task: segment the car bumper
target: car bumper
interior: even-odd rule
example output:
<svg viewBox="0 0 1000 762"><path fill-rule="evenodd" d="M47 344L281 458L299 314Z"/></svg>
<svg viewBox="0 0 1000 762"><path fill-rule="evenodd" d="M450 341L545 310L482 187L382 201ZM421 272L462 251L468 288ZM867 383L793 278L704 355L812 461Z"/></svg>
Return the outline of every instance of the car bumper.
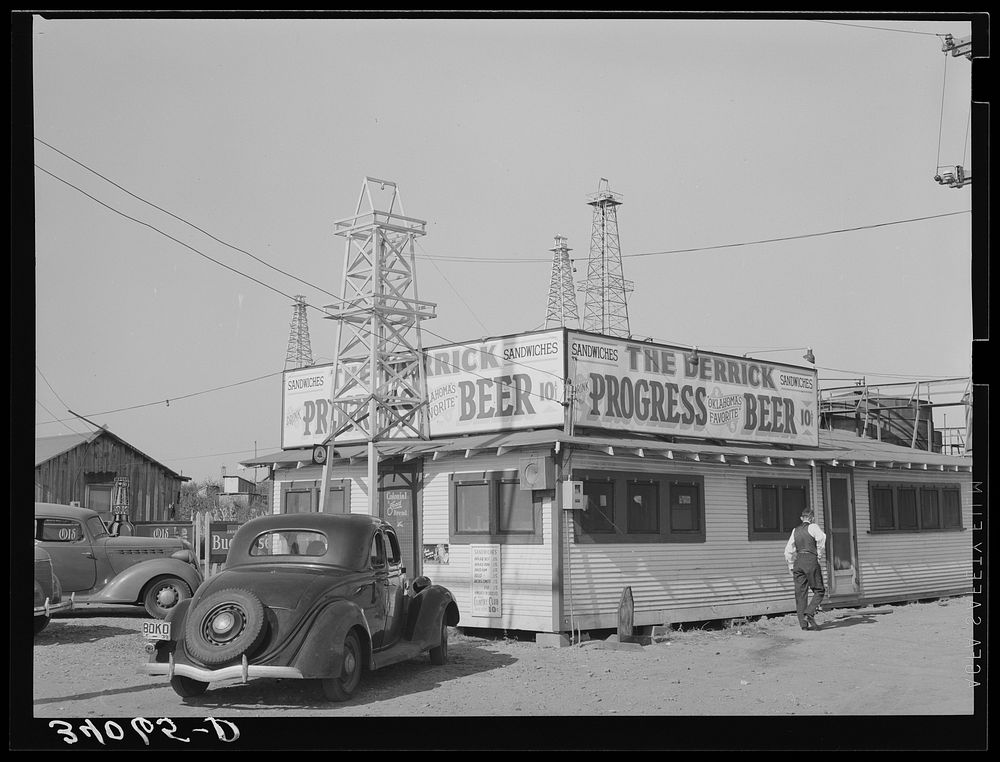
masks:
<svg viewBox="0 0 1000 762"><path fill-rule="evenodd" d="M45 600L44 604L38 606L34 606L34 616L47 616L51 617L55 613L72 610L75 602L72 595L69 599L62 600L58 603L51 603L49 599Z"/></svg>
<svg viewBox="0 0 1000 762"><path fill-rule="evenodd" d="M171 678L176 675L182 676L208 683L232 679L239 679L245 683L249 678L258 677L303 679L303 675L299 669L292 667L279 666L249 665L244 657L242 663L213 670L175 662L171 653L169 663L149 662L139 665L139 672L150 675L166 675Z"/></svg>

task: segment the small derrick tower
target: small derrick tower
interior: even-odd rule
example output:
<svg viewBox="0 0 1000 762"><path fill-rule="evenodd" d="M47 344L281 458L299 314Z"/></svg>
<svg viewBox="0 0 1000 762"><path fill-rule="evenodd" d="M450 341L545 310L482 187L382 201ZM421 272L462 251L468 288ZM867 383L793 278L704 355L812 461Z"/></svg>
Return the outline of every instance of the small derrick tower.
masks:
<svg viewBox="0 0 1000 762"><path fill-rule="evenodd" d="M314 364L311 347L308 323L306 313L305 295L296 295L293 305L293 312L290 327L290 332L285 361L285 369L295 369L310 366Z"/></svg>
<svg viewBox="0 0 1000 762"><path fill-rule="evenodd" d="M569 257L569 249L566 236L556 235L554 247L550 249L553 254L545 327L563 327L568 325L569 321L575 321L571 327L579 327L580 320L575 289L572 276L574 269Z"/></svg>
<svg viewBox="0 0 1000 762"><path fill-rule="evenodd" d="M335 222L335 234L346 239L341 303L328 306L329 318L337 320L334 387L332 396L331 441L337 438L373 442L398 437L429 438L426 384L420 326L422 320L435 317L435 304L418 300L413 240L425 234L426 221L405 216L396 183L365 177L354 216Z"/></svg>
<svg viewBox="0 0 1000 762"><path fill-rule="evenodd" d="M588 195L588 204L593 207L592 237L587 275L583 285L585 297L584 330L611 336L627 338L630 334L626 295L633 290L633 283L625 280L623 275L616 208L622 203L620 194L611 192L607 178L600 178L597 193Z"/></svg>

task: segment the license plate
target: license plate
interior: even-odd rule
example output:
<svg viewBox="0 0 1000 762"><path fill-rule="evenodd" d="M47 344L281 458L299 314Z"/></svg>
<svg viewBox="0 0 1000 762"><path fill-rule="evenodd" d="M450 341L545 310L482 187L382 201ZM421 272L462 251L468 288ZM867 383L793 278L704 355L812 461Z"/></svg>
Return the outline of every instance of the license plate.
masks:
<svg viewBox="0 0 1000 762"><path fill-rule="evenodd" d="M149 640L169 640L171 637L171 623L163 620L150 620L142 622L142 631L143 637Z"/></svg>

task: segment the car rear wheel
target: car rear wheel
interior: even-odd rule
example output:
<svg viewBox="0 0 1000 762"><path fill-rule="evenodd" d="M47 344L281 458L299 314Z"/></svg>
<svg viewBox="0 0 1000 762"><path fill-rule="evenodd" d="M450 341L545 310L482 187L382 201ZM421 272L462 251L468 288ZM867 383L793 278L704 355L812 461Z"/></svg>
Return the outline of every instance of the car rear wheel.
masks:
<svg viewBox="0 0 1000 762"><path fill-rule="evenodd" d="M441 626L441 636L440 645L429 650L430 658L432 664L437 665L443 665L447 663L448 657L448 627L442 611Z"/></svg>
<svg viewBox="0 0 1000 762"><path fill-rule="evenodd" d="M328 700L337 701L344 701L350 698L360 683L362 671L362 652L357 634L353 631L348 633L344 644L340 676L322 680L323 693Z"/></svg>
<svg viewBox="0 0 1000 762"><path fill-rule="evenodd" d="M181 697L190 697L199 696L205 693L209 683L178 675L174 675L170 680L170 684L174 691Z"/></svg>
<svg viewBox="0 0 1000 762"><path fill-rule="evenodd" d="M262 602L250 591L239 589L223 589L209 595L195 605L188 613L184 624L185 646L191 655L205 664L220 664L237 658L245 653L250 653L259 645L265 634L265 614Z"/></svg>
<svg viewBox="0 0 1000 762"><path fill-rule="evenodd" d="M175 577L162 577L153 580L147 587L143 598L146 611L154 618L165 619L169 612L176 607L179 602L191 597L191 590L183 580Z"/></svg>
<svg viewBox="0 0 1000 762"><path fill-rule="evenodd" d="M50 617L43 615L39 616L34 616L34 634L37 635L46 627L50 620Z"/></svg>

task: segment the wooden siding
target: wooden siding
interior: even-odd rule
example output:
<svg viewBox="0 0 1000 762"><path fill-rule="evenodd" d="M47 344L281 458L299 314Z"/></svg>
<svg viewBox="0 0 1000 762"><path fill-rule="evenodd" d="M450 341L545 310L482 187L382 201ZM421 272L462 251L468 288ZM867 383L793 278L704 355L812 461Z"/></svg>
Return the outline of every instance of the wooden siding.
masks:
<svg viewBox="0 0 1000 762"><path fill-rule="evenodd" d="M471 547L449 542L450 478L452 474L517 469L524 452L448 456L436 461L425 457L421 525L422 543L449 545L449 564L426 563L422 572L457 596L463 627L503 628L541 632L615 628L622 588L632 587L637 625L794 612L794 592L783 554L785 540L748 540L747 478L799 479L810 480L810 502L820 525L825 527L822 470L796 457L796 465L727 464L658 457L612 456L590 451L573 451L563 469L567 478L571 469L641 472L704 478L705 543L575 544L571 514L547 499L542 504L542 545L501 545L501 616L472 616ZM852 475L857 548L862 592L853 602L885 602L955 594L972 589L972 482L970 473L855 469L842 471ZM900 535L869 533L868 482L872 480L961 485L963 531ZM363 464L333 466L330 478L351 478L351 506L353 512L368 513L367 465ZM321 479L321 466L278 471L275 483L275 506L278 502L281 479ZM562 589L552 573L556 565L552 543L553 521L562 521Z"/></svg>
<svg viewBox="0 0 1000 762"><path fill-rule="evenodd" d="M931 597L946 589L970 592L972 588L972 474L912 470L887 472L856 469L854 473L858 557L861 582L865 597L897 596L904 598ZM960 486L963 531L900 533L871 533L869 483L878 483L897 483Z"/></svg>
<svg viewBox="0 0 1000 762"><path fill-rule="evenodd" d="M40 501L67 504L75 500L86 507L87 474L111 474L110 481L116 476L127 476L129 480L129 500L132 521L161 521L169 519L168 508L171 503L177 504L182 480L169 474L158 464L148 459L135 449L107 436L99 436L88 444L83 443L35 467L35 500ZM109 483L103 480L95 483Z"/></svg>
<svg viewBox="0 0 1000 762"><path fill-rule="evenodd" d="M635 624L644 625L794 610L794 593L783 555L786 540L748 540L747 478L812 479L810 467L733 465L654 458L612 457L586 452L575 452L572 457L572 469L600 469L704 477L705 543L574 544L572 519L568 516L565 525L566 581L562 625L597 628L616 627L619 600L624 587L631 586L635 608ZM809 498L819 521L823 522L817 480L813 480Z"/></svg>
<svg viewBox="0 0 1000 762"><path fill-rule="evenodd" d="M751 477L811 479L810 499L820 526L824 525L820 469L784 466L729 465L647 458L626 458L579 452L573 454L573 468L630 471L701 475L705 480L706 543L684 544L574 544L572 522L567 516L564 545L566 564L563 627L616 628L618 603L624 586L632 587L636 625L779 613L794 610L794 593L783 555L785 540L749 541L746 480ZM853 470L857 543L863 593L856 600L906 600L971 590L971 535L970 531L897 535L869 534L868 480L935 483L962 483L963 526L971 527L971 475L942 472ZM824 567L824 579L829 581L829 570Z"/></svg>
<svg viewBox="0 0 1000 762"><path fill-rule="evenodd" d="M460 625L466 627L499 628L551 632L555 591L552 570L552 516L554 512L553 500L549 498L542 502L542 544L523 545L511 544L500 545L501 573L501 615L497 617L472 616L471 549L468 544L449 544L449 564L426 564L424 571L433 581L449 588L456 598L461 616ZM435 461L425 458L423 541L428 544L449 543L449 487L451 474L518 469L522 453L512 453L504 456L480 455L467 458L459 456Z"/></svg>

